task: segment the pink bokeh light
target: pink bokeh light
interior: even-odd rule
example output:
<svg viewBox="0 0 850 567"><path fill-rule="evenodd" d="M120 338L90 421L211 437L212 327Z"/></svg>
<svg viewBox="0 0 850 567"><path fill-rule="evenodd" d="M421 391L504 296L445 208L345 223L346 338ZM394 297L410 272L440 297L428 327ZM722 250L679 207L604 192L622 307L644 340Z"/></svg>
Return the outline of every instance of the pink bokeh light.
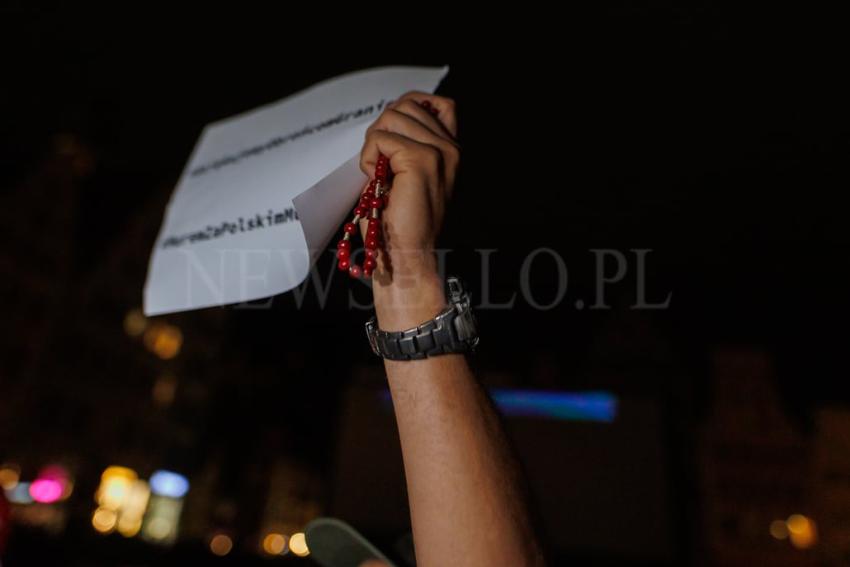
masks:
<svg viewBox="0 0 850 567"><path fill-rule="evenodd" d="M55 479L41 478L32 482L29 488L30 495L36 502L45 503L51 503L56 502L61 499L63 492L63 486L61 482Z"/></svg>

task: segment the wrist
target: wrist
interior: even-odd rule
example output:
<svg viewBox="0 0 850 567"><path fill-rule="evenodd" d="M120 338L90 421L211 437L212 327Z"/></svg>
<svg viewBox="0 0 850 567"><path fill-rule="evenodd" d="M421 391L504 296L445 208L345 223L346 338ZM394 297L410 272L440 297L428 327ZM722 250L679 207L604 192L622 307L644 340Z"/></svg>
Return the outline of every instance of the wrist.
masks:
<svg viewBox="0 0 850 567"><path fill-rule="evenodd" d="M399 331L414 327L432 318L447 306L444 283L438 272L435 258L431 255L430 259L424 257L417 263L406 262L402 265L397 265L395 255L392 259L392 272L384 271L377 277L373 278L373 291L375 307L379 328L386 331Z"/></svg>
<svg viewBox="0 0 850 567"><path fill-rule="evenodd" d="M474 351L479 341L478 328L472 308L470 295L460 279L453 276L446 278L444 288L442 279L433 274L428 279L419 279L418 285L379 290L376 307L380 321L374 316L365 325L370 345L375 354L384 358L387 362L420 360L440 355L465 354Z"/></svg>

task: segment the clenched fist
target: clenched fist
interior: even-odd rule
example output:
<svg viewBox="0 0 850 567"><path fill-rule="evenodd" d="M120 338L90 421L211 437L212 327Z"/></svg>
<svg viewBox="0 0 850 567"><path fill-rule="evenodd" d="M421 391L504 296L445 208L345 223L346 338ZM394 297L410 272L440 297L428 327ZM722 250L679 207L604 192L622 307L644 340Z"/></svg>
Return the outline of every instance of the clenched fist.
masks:
<svg viewBox="0 0 850 567"><path fill-rule="evenodd" d="M460 154L456 141L457 125L454 103L451 99L412 91L390 104L368 130L361 154L361 168L372 179L380 153L387 157L394 175L388 203L382 214L384 247L373 275L373 288L379 325L384 330L399 330L417 325L435 316L445 305L443 286L438 274L434 247L443 223L447 204L453 190ZM422 107L426 101L435 112Z"/></svg>
<svg viewBox="0 0 850 567"><path fill-rule="evenodd" d="M386 283L391 278L403 278L408 275L417 274L433 265L433 249L444 219L446 204L452 191L459 160L459 149L456 143L456 118L453 100L417 92L411 92L390 104L368 130L361 154L361 169L372 178L379 153L387 157L394 175L388 205L382 214L385 251L389 258L380 259L376 276L379 282ZM434 113L423 107L422 102L429 103Z"/></svg>

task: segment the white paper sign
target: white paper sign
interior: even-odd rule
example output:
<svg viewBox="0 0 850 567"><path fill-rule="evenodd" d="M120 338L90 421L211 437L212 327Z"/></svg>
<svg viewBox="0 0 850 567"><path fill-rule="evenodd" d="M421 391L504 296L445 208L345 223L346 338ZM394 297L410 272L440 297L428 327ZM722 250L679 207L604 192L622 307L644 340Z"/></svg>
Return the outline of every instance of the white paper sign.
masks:
<svg viewBox="0 0 850 567"><path fill-rule="evenodd" d="M267 298L294 288L305 280L316 257L323 251L353 205L366 180L358 165L366 129L380 114L385 105L410 90L433 92L449 69L392 67L364 71L329 80L281 101L206 126L169 203L150 263L144 294L144 310L147 316Z"/></svg>

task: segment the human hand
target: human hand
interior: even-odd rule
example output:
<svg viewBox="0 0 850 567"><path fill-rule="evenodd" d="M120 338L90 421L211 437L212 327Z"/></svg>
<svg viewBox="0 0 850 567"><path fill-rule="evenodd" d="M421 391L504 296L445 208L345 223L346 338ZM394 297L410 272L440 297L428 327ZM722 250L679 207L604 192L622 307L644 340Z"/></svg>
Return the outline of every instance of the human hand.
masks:
<svg viewBox="0 0 850 567"><path fill-rule="evenodd" d="M399 330L413 326L433 317L445 306L445 297L434 248L443 223L447 204L453 190L460 154L456 141L457 125L454 101L446 98L412 91L390 104L368 130L361 154L361 167L372 179L379 155L387 156L393 175L388 201L381 218L384 249L377 257L377 266L372 276L375 305L380 325L383 330ZM366 231L367 220L360 227Z"/></svg>
<svg viewBox="0 0 850 567"><path fill-rule="evenodd" d="M394 176L388 204L382 213L382 226L385 250L379 257L374 277L383 284L412 275L420 275L436 269L434 257L434 246L442 225L447 202L452 192L459 160L459 149L455 139L457 133L454 102L446 98L412 91L390 104L368 130L361 154L361 169L373 178L378 157L381 153L388 158Z"/></svg>

